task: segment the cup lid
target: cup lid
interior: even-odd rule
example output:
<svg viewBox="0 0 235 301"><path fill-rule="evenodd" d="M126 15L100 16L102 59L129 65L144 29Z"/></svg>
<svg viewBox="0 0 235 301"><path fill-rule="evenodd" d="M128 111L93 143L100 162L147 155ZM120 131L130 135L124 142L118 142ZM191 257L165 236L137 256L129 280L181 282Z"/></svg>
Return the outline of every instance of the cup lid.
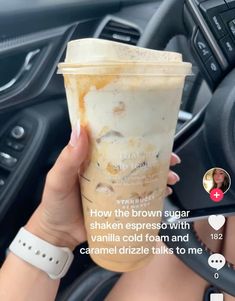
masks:
<svg viewBox="0 0 235 301"><path fill-rule="evenodd" d="M175 52L153 50L121 43L105 40L93 38L86 38L84 39L73 40L68 43L65 61L59 64L59 73L63 73L67 70L73 68L81 68L91 66L101 66L127 64L141 64L152 65L150 64L165 66L171 65L175 68L185 66L186 68L185 73L190 75L189 68L191 68L191 64L182 62L182 54Z"/></svg>
<svg viewBox="0 0 235 301"><path fill-rule="evenodd" d="M85 64L95 62L116 62L129 61L134 62L140 61L169 62L182 62L182 56L180 53L164 51L160 51L143 48L125 44L111 41L93 38L88 38L84 39L74 40L68 43L66 56L65 63L80 64Z"/></svg>

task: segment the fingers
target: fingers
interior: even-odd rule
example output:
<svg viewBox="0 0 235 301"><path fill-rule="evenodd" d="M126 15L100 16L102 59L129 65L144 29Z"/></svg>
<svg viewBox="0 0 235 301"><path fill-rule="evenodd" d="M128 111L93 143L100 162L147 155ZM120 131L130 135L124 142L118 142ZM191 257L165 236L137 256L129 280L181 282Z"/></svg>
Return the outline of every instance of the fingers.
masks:
<svg viewBox="0 0 235 301"><path fill-rule="evenodd" d="M172 194L173 192L172 188L171 188L167 186L166 189L165 193L165 197L166 197Z"/></svg>
<svg viewBox="0 0 235 301"><path fill-rule="evenodd" d="M170 162L170 166L174 166L181 163L181 158L180 160L179 156L174 153L172 153L171 156Z"/></svg>
<svg viewBox="0 0 235 301"><path fill-rule="evenodd" d="M167 185L174 185L178 182L180 181L180 177L174 172L170 170L168 174L167 183ZM174 153L172 153L171 156L170 162L170 166L174 166L180 163L181 163L181 161L179 157ZM166 189L165 193L165 197L166 197L172 194L173 192L172 188L167 186Z"/></svg>
<svg viewBox="0 0 235 301"><path fill-rule="evenodd" d="M69 144L65 147L59 156L53 168L49 171L46 183L50 188L54 190L63 192L67 192L70 187L76 182L77 182L78 174L79 169L86 158L88 149L88 139L86 133L84 129L79 127L73 129Z"/></svg>
<svg viewBox="0 0 235 301"><path fill-rule="evenodd" d="M174 172L173 171L169 171L168 175L167 184L168 185L174 185L178 182L180 181L180 177ZM172 194L173 192L172 188L171 188L167 186L166 188L165 197L166 197Z"/></svg>
<svg viewBox="0 0 235 301"><path fill-rule="evenodd" d="M171 171L169 171L167 180L167 184L170 185L174 185L178 182L180 181L180 177L175 172Z"/></svg>

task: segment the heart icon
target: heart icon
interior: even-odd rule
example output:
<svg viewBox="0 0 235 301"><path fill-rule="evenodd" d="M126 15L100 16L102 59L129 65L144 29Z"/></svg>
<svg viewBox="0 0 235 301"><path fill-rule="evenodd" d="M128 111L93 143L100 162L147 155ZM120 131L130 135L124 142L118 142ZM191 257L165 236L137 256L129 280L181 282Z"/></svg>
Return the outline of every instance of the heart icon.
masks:
<svg viewBox="0 0 235 301"><path fill-rule="evenodd" d="M209 215L208 221L211 227L217 231L218 230L223 227L223 226L225 222L225 217L222 215L211 215L210 217Z"/></svg>

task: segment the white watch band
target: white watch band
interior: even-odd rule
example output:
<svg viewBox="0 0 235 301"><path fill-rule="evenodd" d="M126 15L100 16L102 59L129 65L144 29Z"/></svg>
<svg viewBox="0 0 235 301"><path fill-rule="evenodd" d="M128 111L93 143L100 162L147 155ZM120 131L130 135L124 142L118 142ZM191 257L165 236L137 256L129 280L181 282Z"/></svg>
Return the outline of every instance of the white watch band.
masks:
<svg viewBox="0 0 235 301"><path fill-rule="evenodd" d="M45 241L34 235L22 227L19 231L9 247L10 251L27 262L45 272L53 279L57 279L61 278L65 275L69 268L73 260L74 255L71 250L65 247L58 247L51 244Z"/></svg>

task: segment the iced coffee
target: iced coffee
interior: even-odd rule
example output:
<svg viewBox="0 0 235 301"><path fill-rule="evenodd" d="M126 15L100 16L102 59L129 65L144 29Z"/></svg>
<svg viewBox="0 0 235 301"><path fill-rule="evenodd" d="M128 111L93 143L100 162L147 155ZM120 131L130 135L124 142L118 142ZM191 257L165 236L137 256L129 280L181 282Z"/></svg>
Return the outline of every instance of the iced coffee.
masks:
<svg viewBox="0 0 235 301"><path fill-rule="evenodd" d="M170 158L177 119L183 88L185 76L190 74L191 64L182 62L181 54L171 52L155 51L113 42L95 39L83 39L72 41L68 44L65 62L59 65L59 70L64 76L65 85L71 124L75 124L78 119L86 129L89 137L90 149L84 172L80 177L81 191L85 222L88 238L88 242L93 260L102 267L115 271L125 272L136 269L144 265L153 256L151 249L156 243L147 239L150 235L157 236L158 232L156 225L160 223L161 217L158 213L162 210Z"/></svg>

